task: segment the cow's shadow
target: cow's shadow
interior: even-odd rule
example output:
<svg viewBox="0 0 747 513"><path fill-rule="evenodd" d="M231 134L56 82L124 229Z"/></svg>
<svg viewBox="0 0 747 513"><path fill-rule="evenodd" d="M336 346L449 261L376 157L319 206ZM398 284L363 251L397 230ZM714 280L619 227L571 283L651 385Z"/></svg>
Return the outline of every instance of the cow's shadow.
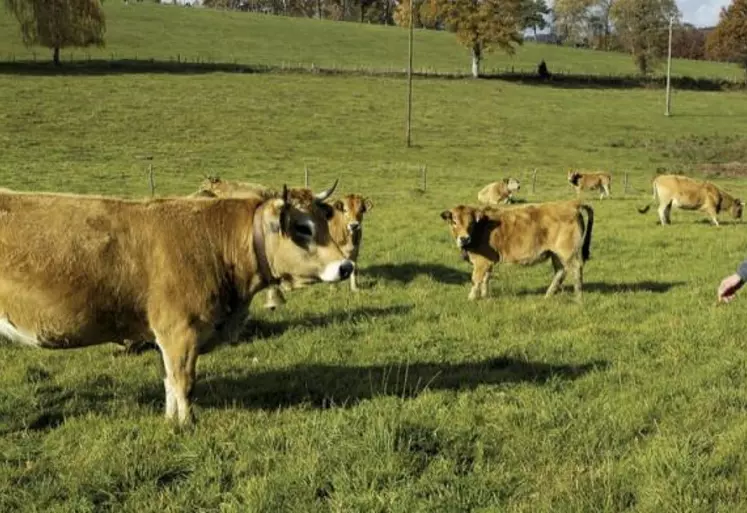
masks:
<svg viewBox="0 0 747 513"><path fill-rule="evenodd" d="M414 306L406 304L382 307L367 307L350 310L334 310L330 312L293 319L273 319L271 314L260 317L250 316L245 328L234 345L248 343L254 340L280 336L288 330L299 327L321 327L342 322L356 322L397 315L407 315ZM158 350L154 341L138 341L129 343L114 352L116 356L136 355L151 350ZM222 344L218 344L202 352L204 354L222 346Z"/></svg>
<svg viewBox="0 0 747 513"><path fill-rule="evenodd" d="M667 282L665 281L660 282L645 280L644 281L625 283L616 283L594 282L584 283L582 288L583 292L596 292L604 294L629 293L645 292L658 293L665 293L676 287L685 285L688 282L682 281ZM542 288L526 289L517 291L515 295L544 295L547 290L547 286ZM570 290L572 286L567 283L563 285L563 290Z"/></svg>
<svg viewBox="0 0 747 513"><path fill-rule="evenodd" d="M461 270L439 264L414 262L406 262L399 264L385 264L370 266L363 269L362 273L375 278L407 284L411 282L419 275L427 275L439 283L452 285L459 284L463 284L470 280L470 273Z"/></svg>
<svg viewBox="0 0 747 513"><path fill-rule="evenodd" d="M378 396L416 397L425 390L471 390L483 385L500 385L528 382L542 384L552 379L573 380L597 369L603 370L609 367L609 362L600 360L577 364L561 364L529 361L506 356L480 361L454 364L429 362L399 363L387 365L355 366L318 364L308 365L301 364L287 369L252 372L242 371L235 376L215 375L204 375L200 377L194 391L193 398L199 406L214 408L241 406L250 409L271 410L302 405L314 408L348 407ZM163 387L154 385L140 394L140 400L159 410L163 405Z"/></svg>

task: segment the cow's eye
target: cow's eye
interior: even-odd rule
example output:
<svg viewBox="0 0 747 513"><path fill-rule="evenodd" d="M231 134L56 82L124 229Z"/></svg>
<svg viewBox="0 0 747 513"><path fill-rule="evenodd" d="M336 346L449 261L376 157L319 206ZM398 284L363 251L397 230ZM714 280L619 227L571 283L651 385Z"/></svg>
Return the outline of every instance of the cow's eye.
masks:
<svg viewBox="0 0 747 513"><path fill-rule="evenodd" d="M311 239L313 237L313 233L311 227L307 224L298 223L295 227L295 233L299 236L307 239Z"/></svg>

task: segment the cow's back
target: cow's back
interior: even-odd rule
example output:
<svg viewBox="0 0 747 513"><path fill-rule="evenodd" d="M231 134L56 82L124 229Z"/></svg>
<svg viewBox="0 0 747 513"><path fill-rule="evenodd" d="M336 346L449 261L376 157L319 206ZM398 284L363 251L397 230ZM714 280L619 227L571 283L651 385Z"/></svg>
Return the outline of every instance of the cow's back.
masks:
<svg viewBox="0 0 747 513"><path fill-rule="evenodd" d="M478 202L485 204L491 204L498 203L508 195L507 185L502 182L494 182L487 185L480 190L478 194Z"/></svg>

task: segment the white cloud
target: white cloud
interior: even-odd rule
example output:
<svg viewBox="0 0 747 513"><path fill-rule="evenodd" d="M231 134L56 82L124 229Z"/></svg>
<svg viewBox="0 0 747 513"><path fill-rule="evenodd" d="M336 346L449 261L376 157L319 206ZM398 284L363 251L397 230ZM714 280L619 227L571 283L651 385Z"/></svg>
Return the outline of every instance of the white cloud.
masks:
<svg viewBox="0 0 747 513"><path fill-rule="evenodd" d="M677 4L683 16L683 21L698 26L713 26L718 23L719 15L721 8L728 6L731 0L708 0L704 1L696 0L680 0Z"/></svg>

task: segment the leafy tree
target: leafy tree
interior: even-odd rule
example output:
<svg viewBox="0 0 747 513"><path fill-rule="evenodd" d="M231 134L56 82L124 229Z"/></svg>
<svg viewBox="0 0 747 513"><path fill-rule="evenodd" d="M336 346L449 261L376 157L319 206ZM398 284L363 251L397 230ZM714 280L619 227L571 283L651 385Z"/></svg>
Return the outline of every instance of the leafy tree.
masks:
<svg viewBox="0 0 747 513"><path fill-rule="evenodd" d="M413 7L413 26L417 28L437 29L441 27L442 23L440 15L440 7L438 2L434 0L415 0ZM410 0L400 0L394 14L394 20L397 25L404 27L409 27L410 9Z"/></svg>
<svg viewBox="0 0 747 513"><path fill-rule="evenodd" d="M704 32L691 24L686 23L673 32L672 49L672 56L677 58L694 59L705 59L705 47L706 37Z"/></svg>
<svg viewBox="0 0 747 513"><path fill-rule="evenodd" d="M554 28L559 37L563 40L568 40L576 42L581 41L588 33L590 21L590 10L596 0L555 0L553 7Z"/></svg>
<svg viewBox="0 0 747 513"><path fill-rule="evenodd" d="M734 0L729 7L721 11L718 26L708 35L706 43L706 51L709 58L736 62L747 72L747 0Z"/></svg>
<svg viewBox="0 0 747 513"><path fill-rule="evenodd" d="M440 7L439 11L448 29L455 32L459 42L470 49L472 57L472 74L476 79L480 75L480 64L484 53L498 47L511 55L515 52L514 46L522 44L523 40L520 33L521 25L521 0L438 0Z"/></svg>
<svg viewBox="0 0 747 513"><path fill-rule="evenodd" d="M38 44L53 49L53 60L56 65L60 65L59 54L61 48L71 47L104 46L105 19L100 0L4 0L5 6L15 17L19 21L23 43L29 46Z"/></svg>
<svg viewBox="0 0 747 513"><path fill-rule="evenodd" d="M610 16L614 24L618 37L624 48L632 54L637 66L642 74L648 73L659 58L666 54L668 42L668 27L670 17L679 18L679 11L674 0L618 0L612 5Z"/></svg>
<svg viewBox="0 0 747 513"><path fill-rule="evenodd" d="M548 26L544 15L548 15L550 11L546 2L546 0L522 0L521 17L521 28L525 29L532 28L536 39L538 29L539 30L543 30Z"/></svg>

